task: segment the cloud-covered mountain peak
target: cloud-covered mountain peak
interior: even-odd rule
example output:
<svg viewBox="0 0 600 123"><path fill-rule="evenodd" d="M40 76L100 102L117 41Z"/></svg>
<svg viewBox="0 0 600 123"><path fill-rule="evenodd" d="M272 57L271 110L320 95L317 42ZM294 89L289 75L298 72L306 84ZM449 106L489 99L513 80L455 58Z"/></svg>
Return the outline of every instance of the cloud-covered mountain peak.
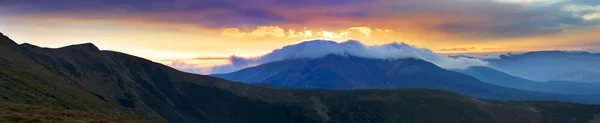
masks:
<svg viewBox="0 0 600 123"><path fill-rule="evenodd" d="M345 56L349 55L358 57L376 59L394 59L415 58L424 60L435 64L441 67L451 69L463 69L472 66L483 66L488 63L478 59L464 58L453 58L446 55L438 54L428 49L416 47L403 42L396 42L380 45L371 45L371 46L363 44L359 41L353 40L342 42L338 42L326 40L311 40L282 47L262 56L247 58L233 56L229 58L231 64L223 65L213 67L210 73L226 73L261 64L266 63L291 59L301 59L306 58L315 59L324 57L328 55L338 55Z"/></svg>

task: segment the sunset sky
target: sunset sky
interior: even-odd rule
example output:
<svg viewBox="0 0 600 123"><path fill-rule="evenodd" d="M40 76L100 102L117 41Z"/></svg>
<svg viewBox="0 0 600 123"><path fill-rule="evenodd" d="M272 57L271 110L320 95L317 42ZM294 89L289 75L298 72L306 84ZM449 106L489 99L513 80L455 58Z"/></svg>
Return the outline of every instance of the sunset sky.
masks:
<svg viewBox="0 0 600 123"><path fill-rule="evenodd" d="M600 50L600 1L596 0L303 0L123 0L0 0L0 31L20 43L30 43L45 47L59 47L73 44L90 42L96 44L100 49L120 51L166 64L182 61L200 66L210 66L226 62L227 57L234 55L248 57L261 55L283 46L311 39L328 39L338 41L354 39L368 45L378 45L394 42L402 42L422 48L427 48L439 53L486 53L546 50Z"/></svg>

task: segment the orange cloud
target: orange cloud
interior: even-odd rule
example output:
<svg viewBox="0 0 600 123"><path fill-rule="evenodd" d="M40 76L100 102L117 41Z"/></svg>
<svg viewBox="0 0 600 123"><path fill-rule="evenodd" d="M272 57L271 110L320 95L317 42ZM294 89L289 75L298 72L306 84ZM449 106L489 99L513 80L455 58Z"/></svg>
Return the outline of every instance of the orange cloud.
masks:
<svg viewBox="0 0 600 123"><path fill-rule="evenodd" d="M373 31L371 28L365 27L352 27L347 30L356 30L362 33L366 36L370 36Z"/></svg>
<svg viewBox="0 0 600 123"><path fill-rule="evenodd" d="M268 35L276 37L285 37L285 33L284 29L283 29L278 26L258 26L257 29L256 29L249 33L250 35L259 37L268 36Z"/></svg>
<svg viewBox="0 0 600 123"><path fill-rule="evenodd" d="M247 32L243 32L239 30L241 29L235 28L226 28L222 29L222 35L230 37L239 37L237 38L248 36L255 37L253 38L260 37L264 37L271 36L277 38L286 38L303 39L320 38L333 40L337 40L341 41L350 39L354 37L358 37L363 36L370 37L374 33L392 33L391 29L380 29L378 28L374 30L368 27L350 27L346 29L338 31L324 30L316 31L310 30L306 28L302 29L287 29L287 31L279 26L257 26L254 30ZM357 33L351 33L355 31Z"/></svg>
<svg viewBox="0 0 600 123"><path fill-rule="evenodd" d="M246 35L246 33L240 32L240 30L236 28L226 28L222 30L222 35L224 36L237 37L241 37Z"/></svg>

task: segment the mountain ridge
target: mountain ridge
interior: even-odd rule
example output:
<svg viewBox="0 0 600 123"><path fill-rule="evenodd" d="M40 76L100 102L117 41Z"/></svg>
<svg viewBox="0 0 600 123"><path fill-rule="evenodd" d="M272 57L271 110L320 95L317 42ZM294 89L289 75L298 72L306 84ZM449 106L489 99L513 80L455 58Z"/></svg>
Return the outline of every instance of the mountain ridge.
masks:
<svg viewBox="0 0 600 123"><path fill-rule="evenodd" d="M522 78L515 76L507 74L498 70L493 69L488 67L479 66L477 67L471 67L467 69L461 70L452 70L459 72L472 76L484 82L485 82L505 87L520 89L525 90L545 92L553 93L572 94L600 94L600 90L596 88L600 88L600 84L589 83L567 82L554 81L546 82L539 82Z"/></svg>
<svg viewBox="0 0 600 123"><path fill-rule="evenodd" d="M502 55L497 59L483 59L488 62L488 67L513 75L523 78L536 81L542 82L564 80L568 81L585 82L593 83L598 81L598 76L600 76L600 55L599 53L581 52L553 51L540 51L536 52L528 52L520 54L510 55ZM577 75L577 73L592 73L589 75L583 75L579 78L569 78ZM565 75L568 78L564 78Z"/></svg>
<svg viewBox="0 0 600 123"><path fill-rule="evenodd" d="M587 95L569 95L538 92L508 88L482 82L468 75L444 69L423 60L411 58L395 60L387 60L371 59L347 56L330 55L326 57L318 59L298 59L267 63L235 72L226 74L214 74L213 76L235 81L239 81L248 83L274 87L293 88L308 88L331 89L359 89L412 88L425 88L445 90L480 98L491 99L530 100L563 101L567 101L585 103L600 103L600 100L594 100L598 95L591 94Z"/></svg>
<svg viewBox="0 0 600 123"><path fill-rule="evenodd" d="M0 101L7 101L17 103L32 104L44 106L53 106L86 111L93 111L116 115L132 116L134 115L119 106L106 102L90 92L79 86L66 83L53 72L42 65L38 64L40 60L36 57L30 54L9 38L4 35L0 40L1 45L0 48L0 65L3 67L0 70L0 95Z"/></svg>

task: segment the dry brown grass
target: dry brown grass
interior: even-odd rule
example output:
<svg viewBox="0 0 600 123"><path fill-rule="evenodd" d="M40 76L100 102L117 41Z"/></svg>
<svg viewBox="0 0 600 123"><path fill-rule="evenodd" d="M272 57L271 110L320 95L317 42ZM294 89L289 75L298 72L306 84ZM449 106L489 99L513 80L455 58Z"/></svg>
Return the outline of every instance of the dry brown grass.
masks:
<svg viewBox="0 0 600 123"><path fill-rule="evenodd" d="M3 123L124 123L122 122L131 123L151 123L156 121L141 120L133 118L123 117L107 115L91 112L78 111L74 110L68 110L60 108L35 106L31 105L8 103L0 103L0 122Z"/></svg>

